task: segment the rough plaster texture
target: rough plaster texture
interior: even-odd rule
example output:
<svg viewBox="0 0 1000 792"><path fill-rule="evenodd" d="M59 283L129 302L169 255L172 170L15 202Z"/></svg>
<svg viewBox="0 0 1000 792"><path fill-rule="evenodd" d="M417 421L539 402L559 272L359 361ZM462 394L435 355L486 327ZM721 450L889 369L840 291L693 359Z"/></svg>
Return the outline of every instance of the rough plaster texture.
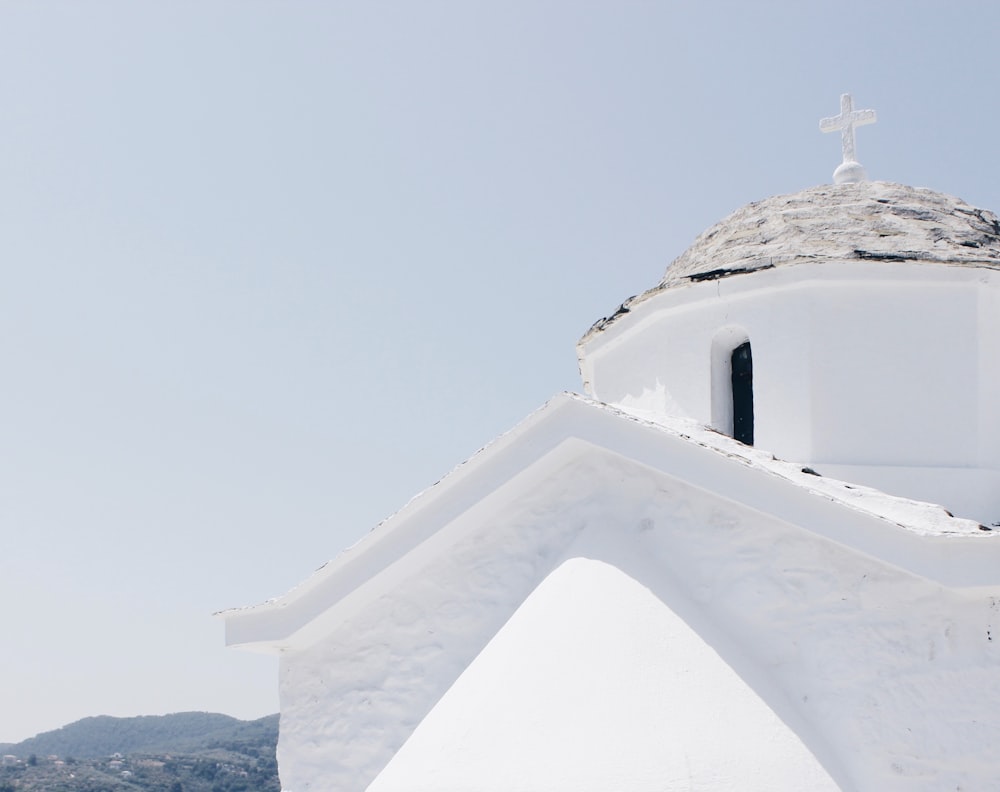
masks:
<svg viewBox="0 0 1000 792"><path fill-rule="evenodd" d="M595 558L633 579L697 637L678 645L679 663L694 646L708 644L721 660L698 683L722 690L736 673L742 701L760 701L752 718L763 741L753 751L732 754L724 769L701 738L679 746L667 757L638 750L657 721L635 721L634 745L642 759L628 764L637 789L656 780L716 791L724 778L771 779L768 769L788 765L845 789L903 789L916 770L909 736L920 709L964 703L946 715L958 724L990 719L987 711L1000 702L972 692L994 671L990 598L1000 593L1000 543L973 523L948 517L942 510L801 472L759 450L679 419L657 425L571 395L556 400L378 528L361 543L284 598L228 617L245 625L233 634L281 649L279 769L288 792L368 788L536 587L567 559ZM953 727L962 745L945 745L930 755L941 769L927 776L929 790L944 779L974 780L999 771L989 760L971 771L956 757L978 751L976 740L994 740L993 728ZM425 513L451 516L417 546L383 567L379 547L405 534ZM564 752L541 752L524 765L522 783L565 776L578 789L578 775L569 771ZM414 779L409 789L433 789L451 760L448 754L417 752L429 765L391 773ZM653 696L670 680L629 676L630 665L608 687L630 698ZM601 734L571 712L549 713L600 756ZM483 752L488 740L469 745L469 754L494 757L479 767L483 777L447 782L486 790L500 756ZM344 600L318 605L340 575L363 581ZM944 630L961 639L959 652L933 648L947 662L925 667L932 642L944 641ZM890 677L905 672L926 687L894 690ZM476 492L478 500L467 508L450 508L447 500ZM310 613L335 614L317 638ZM510 476L514 450L528 474ZM598 766L588 768L604 788L614 788ZM434 715L445 731L456 727L453 715ZM635 658L647 670L658 664L654 656ZM702 771L678 775L682 764ZM320 597L303 610L294 603Z"/></svg>
<svg viewBox="0 0 1000 792"><path fill-rule="evenodd" d="M827 775L841 790L925 790L986 788L1000 773L992 746L1000 737L1000 723L991 715L1000 704L1000 689L990 683L1000 669L1000 646L992 641L1000 588L960 592L908 573L733 502L667 479L632 461L597 453L526 500L523 511L515 504L426 568L413 568L409 582L378 598L327 640L283 655L281 772L287 790L366 789L402 746L399 761L372 790L648 789L755 790L821 788ZM606 668L615 676L603 685L572 665L525 679L540 689L507 696L502 668L515 667L521 654L548 650L499 640L492 659L490 641L548 574L576 557L600 561L635 582L652 608L651 640L628 643L633 662ZM698 686L732 691L732 713L743 712L759 727L749 744L718 765L719 748L696 714L661 718L656 710L615 725L620 740L636 745L625 767L605 760L602 720L582 717L554 692L577 677L580 707L609 691L630 701L660 694L670 681L651 675L665 654L680 665L703 643L716 654L695 669ZM598 624L599 616L563 614L560 601L540 598L529 634L548 633L558 642L562 620ZM531 713L516 704L533 693L565 705L540 712L535 747L512 764L506 750L524 746L519 729L532 733ZM635 586L620 587L597 575L589 580L607 599L579 599L579 607L629 605ZM673 649L656 640L658 619L674 613L689 629ZM487 669L482 679L460 677L480 653ZM484 687L492 687L497 697L485 713L478 710ZM674 751L644 751L656 737L649 729ZM775 775L783 765L797 770L797 780ZM706 708L725 708L725 703L707 695Z"/></svg>

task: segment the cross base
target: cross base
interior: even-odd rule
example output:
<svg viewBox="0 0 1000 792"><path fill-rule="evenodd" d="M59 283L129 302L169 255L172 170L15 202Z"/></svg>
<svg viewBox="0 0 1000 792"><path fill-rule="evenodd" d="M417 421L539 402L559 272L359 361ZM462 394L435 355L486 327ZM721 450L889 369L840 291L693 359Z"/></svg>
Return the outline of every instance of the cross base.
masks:
<svg viewBox="0 0 1000 792"><path fill-rule="evenodd" d="M863 167L860 163L853 161L847 161L838 166L833 175L834 184L847 184L863 182L867 180L867 175Z"/></svg>

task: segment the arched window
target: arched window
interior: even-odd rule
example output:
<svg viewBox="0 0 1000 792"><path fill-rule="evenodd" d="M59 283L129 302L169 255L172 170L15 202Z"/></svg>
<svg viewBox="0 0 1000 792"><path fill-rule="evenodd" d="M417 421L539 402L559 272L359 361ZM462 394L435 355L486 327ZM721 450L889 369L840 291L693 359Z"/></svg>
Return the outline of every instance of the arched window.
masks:
<svg viewBox="0 0 1000 792"><path fill-rule="evenodd" d="M748 445L753 445L754 441L753 375L752 355L750 342L746 341L734 349L731 354L731 368L732 432L733 438Z"/></svg>
<svg viewBox="0 0 1000 792"><path fill-rule="evenodd" d="M754 441L753 379L751 346L747 329L737 325L728 325L718 329L711 340L711 426L718 431L727 434L748 445L752 445Z"/></svg>

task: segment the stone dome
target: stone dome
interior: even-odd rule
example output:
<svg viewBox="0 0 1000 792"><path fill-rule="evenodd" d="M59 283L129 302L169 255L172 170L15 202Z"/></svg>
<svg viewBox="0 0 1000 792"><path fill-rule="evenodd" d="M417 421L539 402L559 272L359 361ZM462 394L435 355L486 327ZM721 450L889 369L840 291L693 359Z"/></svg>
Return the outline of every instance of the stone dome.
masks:
<svg viewBox="0 0 1000 792"><path fill-rule="evenodd" d="M696 283L798 264L844 261L908 262L1000 269L1000 219L993 212L973 207L959 198L923 188L876 181L838 185L820 185L792 194L777 196L748 204L702 233L684 253L670 264L658 285L625 301L613 315L598 320L580 340L583 344L625 317L640 303L662 292Z"/></svg>
<svg viewBox="0 0 1000 792"><path fill-rule="evenodd" d="M748 204L700 235L691 247L670 265L655 291L693 281L708 280L773 267L817 261L860 259L883 261L916 261L1000 269L1000 221L994 213L974 207L955 197L929 190L884 182L865 182L854 184L820 186Z"/></svg>

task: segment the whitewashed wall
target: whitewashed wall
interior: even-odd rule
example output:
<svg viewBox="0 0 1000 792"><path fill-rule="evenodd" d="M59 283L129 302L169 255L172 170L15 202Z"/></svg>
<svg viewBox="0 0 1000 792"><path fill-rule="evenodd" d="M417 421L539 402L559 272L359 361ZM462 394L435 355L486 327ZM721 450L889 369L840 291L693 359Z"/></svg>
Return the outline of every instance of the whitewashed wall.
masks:
<svg viewBox="0 0 1000 792"><path fill-rule="evenodd" d="M607 790L893 790L987 789L997 776L1000 722L990 716L1000 703L995 680L1000 660L992 635L999 616L995 588L957 591L717 494L664 477L649 466L595 450L540 488L515 499L489 522L464 518L447 530L461 541L424 568L405 558L409 574L390 594L370 597L367 605L314 645L287 648L281 663L282 722L277 758L286 792L345 790L380 792L522 792L539 789L596 792ZM882 537L903 554L939 555L948 543L890 528ZM812 523L829 503L822 496L810 499L803 516ZM595 571L569 580L551 572L573 568ZM985 550L996 543L977 535ZM774 491L795 497L795 487Z"/></svg>
<svg viewBox="0 0 1000 792"><path fill-rule="evenodd" d="M779 456L905 496L942 503L952 511L987 522L1000 520L1000 298L1000 279L990 270L912 263L832 262L824 264L791 266L668 290L635 305L628 315L581 345L581 366L589 393L599 400L641 411L687 416L725 432L731 431L727 352L749 337L754 365L755 445Z"/></svg>

